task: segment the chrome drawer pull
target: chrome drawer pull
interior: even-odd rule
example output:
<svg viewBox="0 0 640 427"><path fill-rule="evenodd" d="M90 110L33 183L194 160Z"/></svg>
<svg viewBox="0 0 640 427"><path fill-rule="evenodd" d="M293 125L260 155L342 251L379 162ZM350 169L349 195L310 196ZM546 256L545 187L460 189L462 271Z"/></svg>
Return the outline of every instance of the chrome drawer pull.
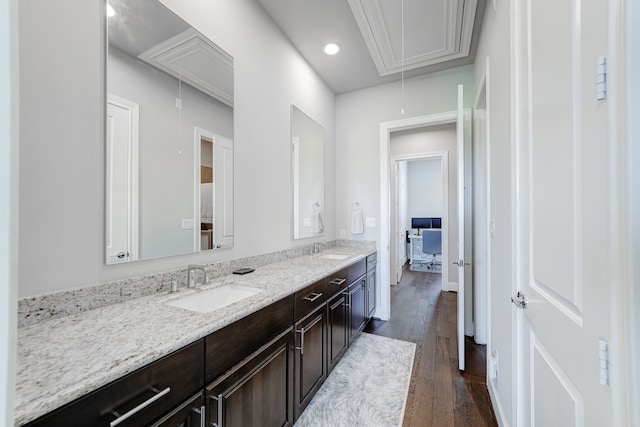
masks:
<svg viewBox="0 0 640 427"><path fill-rule="evenodd" d="M223 395L221 394L217 396L209 396L209 398L214 400L216 401L218 406L218 410L217 423L214 422L210 424L211 426L212 427L217 427L222 426L222 399ZM206 421L206 417L203 417L204 421L202 425L202 427L206 427L207 426ZM203 412L204 414L204 409L205 407L203 405Z"/></svg>
<svg viewBox="0 0 640 427"><path fill-rule="evenodd" d="M322 296L322 293L312 293L302 299L306 300L310 302L313 302Z"/></svg>
<svg viewBox="0 0 640 427"><path fill-rule="evenodd" d="M330 281L330 284L337 285L342 285L345 281L346 283L346 279L342 278L337 278Z"/></svg>
<svg viewBox="0 0 640 427"><path fill-rule="evenodd" d="M305 328L301 328L300 330L296 330L296 332L301 334L300 337L300 347L294 347L298 350L300 350L300 354L303 355L304 353L304 340Z"/></svg>
<svg viewBox="0 0 640 427"><path fill-rule="evenodd" d="M137 406L126 413L120 416L117 412L112 412L113 416L114 415L119 417L110 423L110 427L115 427L140 411L170 392L170 387L167 388L159 392L153 388L152 390L157 392L157 394Z"/></svg>

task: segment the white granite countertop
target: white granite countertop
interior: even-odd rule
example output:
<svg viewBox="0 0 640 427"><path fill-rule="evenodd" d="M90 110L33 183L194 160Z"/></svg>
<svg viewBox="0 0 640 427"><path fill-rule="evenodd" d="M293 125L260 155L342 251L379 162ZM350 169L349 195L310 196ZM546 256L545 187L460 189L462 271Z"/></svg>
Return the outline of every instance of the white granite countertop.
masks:
<svg viewBox="0 0 640 427"><path fill-rule="evenodd" d="M22 425L154 361L199 339L375 252L375 250L350 247L337 247L326 252L350 255L344 260L325 259L320 256L304 256L259 267L252 273L244 275L230 275L215 279L207 285L198 285L201 290L228 284L237 284L265 289L256 295L209 313L203 314L167 305L168 301L199 291L182 287L178 293L167 293L143 297L18 329L16 372L15 425Z"/></svg>

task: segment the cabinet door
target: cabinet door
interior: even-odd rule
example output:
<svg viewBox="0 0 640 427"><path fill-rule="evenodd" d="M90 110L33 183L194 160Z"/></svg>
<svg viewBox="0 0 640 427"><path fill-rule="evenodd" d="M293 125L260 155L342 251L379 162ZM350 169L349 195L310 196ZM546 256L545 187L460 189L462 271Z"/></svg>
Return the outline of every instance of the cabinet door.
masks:
<svg viewBox="0 0 640 427"><path fill-rule="evenodd" d="M367 319L371 318L376 308L376 270L374 269L367 272L366 282L367 298Z"/></svg>
<svg viewBox="0 0 640 427"><path fill-rule="evenodd" d="M295 358L294 393L294 414L297 419L326 378L326 304L322 305L308 316L295 324L295 341L296 345Z"/></svg>
<svg viewBox="0 0 640 427"><path fill-rule="evenodd" d="M350 322L350 331L349 342L351 343L359 334L363 330L366 323L366 291L365 287L366 281L364 275L349 287Z"/></svg>
<svg viewBox="0 0 640 427"><path fill-rule="evenodd" d="M209 426L223 427L262 426L266 427L277 426L289 426L293 424L292 398L293 334L290 328L224 374L207 387L206 394L207 417Z"/></svg>
<svg viewBox="0 0 640 427"><path fill-rule="evenodd" d="M155 423L150 427L206 427L204 400L203 392L200 392Z"/></svg>
<svg viewBox="0 0 640 427"><path fill-rule="evenodd" d="M347 303L348 295L345 293L341 293L328 302L328 335L327 339L328 349L328 373L330 373L348 348L348 331L349 329Z"/></svg>

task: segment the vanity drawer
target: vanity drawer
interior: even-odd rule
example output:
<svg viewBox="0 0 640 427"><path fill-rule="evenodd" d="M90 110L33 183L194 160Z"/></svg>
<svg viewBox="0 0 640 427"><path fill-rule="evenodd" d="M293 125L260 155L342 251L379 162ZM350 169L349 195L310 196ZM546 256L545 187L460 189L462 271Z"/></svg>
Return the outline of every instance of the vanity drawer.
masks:
<svg viewBox="0 0 640 427"><path fill-rule="evenodd" d="M325 302L330 296L327 291L326 279L321 280L316 282L295 293L295 297L294 320L298 320Z"/></svg>
<svg viewBox="0 0 640 427"><path fill-rule="evenodd" d="M148 425L188 398L204 386L204 340L199 340L132 373L52 412L26 425L29 426L108 426L118 418L137 408L135 413L118 423L118 427Z"/></svg>
<svg viewBox="0 0 640 427"><path fill-rule="evenodd" d="M348 283L350 284L354 282L359 278L366 273L366 269L367 267L365 258L348 267Z"/></svg>
<svg viewBox="0 0 640 427"><path fill-rule="evenodd" d="M367 268L366 267L367 272L368 272L376 268L377 262L377 253L373 253L375 254L370 255L366 258L366 262Z"/></svg>
<svg viewBox="0 0 640 427"><path fill-rule="evenodd" d="M327 277L326 286L328 290L328 297L330 298L342 291L351 283L349 273L349 267L334 273Z"/></svg>
<svg viewBox="0 0 640 427"><path fill-rule="evenodd" d="M294 296L290 295L205 337L205 372L207 384L222 374L255 351L266 342L279 334L293 323Z"/></svg>

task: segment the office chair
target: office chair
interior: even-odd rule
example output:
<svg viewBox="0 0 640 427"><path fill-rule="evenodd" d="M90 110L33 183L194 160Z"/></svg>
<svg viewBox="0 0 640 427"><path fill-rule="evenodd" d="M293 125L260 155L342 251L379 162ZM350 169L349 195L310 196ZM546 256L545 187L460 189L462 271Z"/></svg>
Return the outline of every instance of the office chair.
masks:
<svg viewBox="0 0 640 427"><path fill-rule="evenodd" d="M436 255L443 253L441 248L442 244L442 237L441 230L432 229L430 230L425 230L422 236L423 240L422 254L430 257L430 261L427 262L427 269L432 269L436 265L441 265L441 261L436 260Z"/></svg>

